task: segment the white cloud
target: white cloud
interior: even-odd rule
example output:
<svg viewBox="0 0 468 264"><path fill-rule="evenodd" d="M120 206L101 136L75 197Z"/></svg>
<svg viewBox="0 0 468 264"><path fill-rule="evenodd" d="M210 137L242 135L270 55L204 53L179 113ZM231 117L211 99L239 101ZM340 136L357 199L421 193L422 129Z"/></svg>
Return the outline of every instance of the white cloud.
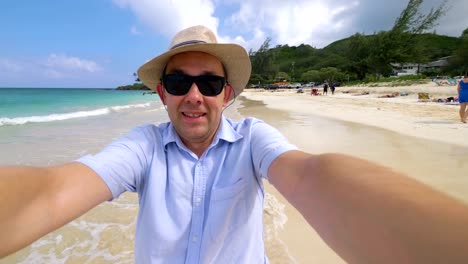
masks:
<svg viewBox="0 0 468 264"><path fill-rule="evenodd" d="M206 25L218 34L221 42L235 42L241 44L247 49L257 49L267 37L271 37L273 45L279 44L298 45L304 43L317 47L323 47L334 41L347 37L357 32L369 34L391 28L395 20L407 4L407 0L388 1L384 0L280 0L252 0L248 1L240 0L166 0L160 1L138 0L112 0L118 7L130 9L144 26L156 33L170 39L177 31L190 26L201 24ZM463 0L448 0L449 6L456 7L449 10L446 16L440 19L440 25L435 28L437 33L458 36L468 24L468 7ZM426 10L441 4L444 0L426 0L421 9Z"/></svg>
<svg viewBox="0 0 468 264"><path fill-rule="evenodd" d="M60 54L51 54L46 57L40 58L19 58L15 59L5 58L0 58L0 76L2 81L10 81L17 84L22 83L24 79L24 76L37 81L58 80L77 80L95 77L101 72L103 71L103 68L93 61Z"/></svg>
<svg viewBox="0 0 468 264"><path fill-rule="evenodd" d="M15 73L21 72L22 68L22 67L18 62L7 59L0 58L0 72L4 72Z"/></svg>
<svg viewBox="0 0 468 264"><path fill-rule="evenodd" d="M58 71L54 69L45 69L44 74L47 78L56 79L61 79L66 78L66 76L65 74Z"/></svg>
<svg viewBox="0 0 468 264"><path fill-rule="evenodd" d="M45 65L50 68L54 69L58 71L62 70L63 71L80 71L92 73L96 72L101 70L101 67L97 63L93 61L65 55L61 54L50 54L47 59Z"/></svg>
<svg viewBox="0 0 468 264"><path fill-rule="evenodd" d="M216 29L218 25L218 18L213 16L215 7L212 1L206 0L170 0L160 1L138 0L112 0L115 4L122 8L128 8L133 11L141 22L158 34L171 38L174 34L176 32L184 28L195 25L205 25L213 29Z"/></svg>
<svg viewBox="0 0 468 264"><path fill-rule="evenodd" d="M326 31L331 31L335 30L333 18L333 14L339 10L345 8L344 6L331 7L319 1L273 1L273 3L266 1L246 2L240 3L240 8L238 12L231 15L227 22L233 27L238 26L257 36L259 35L272 37L274 43L296 45L307 43L320 46L324 44L321 38L316 38ZM250 44L259 46L264 39L259 44L256 39L255 42Z"/></svg>

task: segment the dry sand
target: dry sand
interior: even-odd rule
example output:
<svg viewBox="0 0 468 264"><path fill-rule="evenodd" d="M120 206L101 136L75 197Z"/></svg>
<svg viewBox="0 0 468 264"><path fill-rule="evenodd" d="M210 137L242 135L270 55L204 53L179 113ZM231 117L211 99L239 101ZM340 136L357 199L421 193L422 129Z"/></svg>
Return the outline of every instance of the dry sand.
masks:
<svg viewBox="0 0 468 264"><path fill-rule="evenodd" d="M258 111L253 114L249 113L242 113L246 115L254 115L270 123L276 120L286 120L285 113L289 115L310 116L314 115L386 129L405 135L431 140L436 145L458 145L462 151L467 151L468 141L468 125L460 122L458 114L459 105L448 104L433 102L419 102L417 93L424 92L429 93L432 98L445 98L457 95L456 86L438 86L434 83L428 83L419 85L400 87L337 87L334 95L310 96L310 89L306 89L304 93L296 93L295 89L290 90L270 91L256 89L244 91L243 96L250 100L259 101L263 104L256 109L249 106L250 111ZM268 192L272 194L279 200L286 205L284 209L288 218L280 237L297 263L346 263L328 247L295 209L271 186L266 183ZM301 132L287 133L292 122L298 121L289 120L287 125L281 129L292 140L301 148L307 151L313 150L310 140L314 135L299 136ZM443 175L439 178L429 179L433 185L446 184L444 188L449 191L459 187L458 193L466 193L468 183L461 178L456 184L448 185ZM403 93L409 95L390 98L378 98L394 92ZM423 164L414 164L416 172L420 168L420 175L426 175ZM446 175L460 175L456 167ZM311 127L309 123L304 129L303 134L307 134ZM268 114L261 109L266 107L272 113ZM370 93L367 95L355 95L366 91ZM458 168L466 168L466 162ZM268 255L274 254L267 249ZM468 153L461 153L466 157ZM299 129L295 126L292 130ZM271 263L282 263L273 261Z"/></svg>
<svg viewBox="0 0 468 264"><path fill-rule="evenodd" d="M334 95L329 91L328 95L310 96L310 89L306 89L304 93L296 93L295 89L275 91L255 90L248 90L243 93L248 99L264 101L267 107L292 112L317 115L335 119L349 121L382 128L417 137L468 146L468 125L460 122L458 111L460 105L432 102L419 102L417 93L424 92L429 93L431 97L443 99L457 96L456 86L439 86L431 82L426 84L397 87L337 87ZM408 93L408 96L399 96L392 98L378 98L391 92ZM369 95L356 95L368 90Z"/></svg>

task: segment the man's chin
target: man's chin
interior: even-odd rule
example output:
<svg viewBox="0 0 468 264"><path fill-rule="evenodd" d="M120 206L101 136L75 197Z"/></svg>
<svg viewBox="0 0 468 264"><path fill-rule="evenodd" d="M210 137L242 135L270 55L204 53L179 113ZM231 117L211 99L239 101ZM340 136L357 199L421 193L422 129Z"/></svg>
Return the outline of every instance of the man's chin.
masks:
<svg viewBox="0 0 468 264"><path fill-rule="evenodd" d="M209 138L207 131L194 131L194 128L183 131L182 133L179 133L179 136L192 143L200 143L206 141L207 138Z"/></svg>

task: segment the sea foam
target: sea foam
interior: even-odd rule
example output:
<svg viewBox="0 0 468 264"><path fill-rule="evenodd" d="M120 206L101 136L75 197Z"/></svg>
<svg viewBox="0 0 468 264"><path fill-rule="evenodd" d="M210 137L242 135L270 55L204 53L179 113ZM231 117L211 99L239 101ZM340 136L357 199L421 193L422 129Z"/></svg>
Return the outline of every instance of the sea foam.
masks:
<svg viewBox="0 0 468 264"><path fill-rule="evenodd" d="M39 116L17 117L12 118L4 117L0 117L0 126L7 125L21 125L29 123L40 123L65 120L79 118L97 116L109 114L112 112L117 112L130 109L137 108L145 108L149 107L152 103L146 103L142 104L126 105L108 107L91 110L66 113L56 113L48 115Z"/></svg>

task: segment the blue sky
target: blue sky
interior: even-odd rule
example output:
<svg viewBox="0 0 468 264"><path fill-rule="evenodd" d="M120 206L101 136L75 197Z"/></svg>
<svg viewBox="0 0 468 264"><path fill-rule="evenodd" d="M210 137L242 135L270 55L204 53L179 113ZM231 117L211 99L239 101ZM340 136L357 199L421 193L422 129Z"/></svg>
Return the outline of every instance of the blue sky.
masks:
<svg viewBox="0 0 468 264"><path fill-rule="evenodd" d="M357 32L370 33L391 28L396 18L407 4L407 0L287 0L157 0L132 0L32 1L17 0L1 2L0 10L0 87L82 87L113 88L133 82L133 74L141 64L167 49L172 36L182 28L202 24L212 28L222 42L235 42L249 49L257 50L267 37L271 37L273 45L280 44L298 45L304 43L320 48ZM435 29L437 33L458 37L468 25L468 5L462 0L448 0L449 10ZM443 0L425 0L423 10L440 5Z"/></svg>

